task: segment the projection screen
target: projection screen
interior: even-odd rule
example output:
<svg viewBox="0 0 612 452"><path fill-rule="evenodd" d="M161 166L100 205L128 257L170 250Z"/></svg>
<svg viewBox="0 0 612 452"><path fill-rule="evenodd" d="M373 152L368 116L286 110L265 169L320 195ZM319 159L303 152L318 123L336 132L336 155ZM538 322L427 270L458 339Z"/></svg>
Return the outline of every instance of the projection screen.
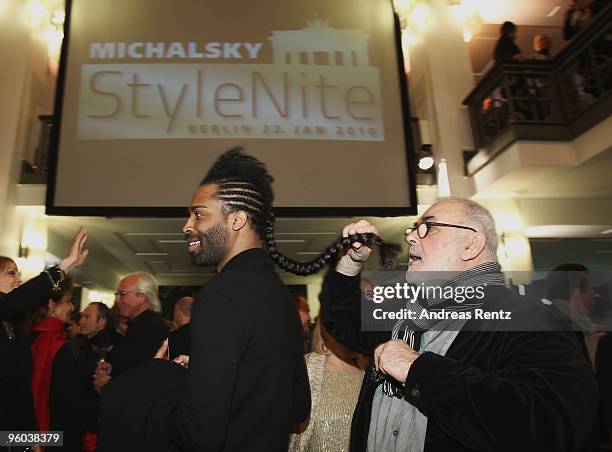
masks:
<svg viewBox="0 0 612 452"><path fill-rule="evenodd" d="M182 216L194 190L219 154L237 145L264 161L275 179L276 205L279 215L408 215L416 212L412 140L409 135L407 97L397 30L391 0L229 0L70 0L68 4L56 102L56 122L52 133L47 208L48 214L124 216Z"/></svg>

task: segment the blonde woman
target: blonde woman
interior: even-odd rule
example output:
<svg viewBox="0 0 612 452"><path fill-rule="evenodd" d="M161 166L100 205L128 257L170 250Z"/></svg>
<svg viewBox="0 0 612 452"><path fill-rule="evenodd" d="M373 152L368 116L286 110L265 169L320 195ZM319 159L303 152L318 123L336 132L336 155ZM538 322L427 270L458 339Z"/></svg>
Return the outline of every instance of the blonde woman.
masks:
<svg viewBox="0 0 612 452"><path fill-rule="evenodd" d="M289 448L289 452L321 452L325 451L336 452L348 451L352 416L358 397L363 377L363 368L367 361L365 356L350 350L340 344L327 334L321 324L318 318L313 332L312 347L313 352L305 356L308 370L312 401L311 412L309 420L299 426L298 431L302 433L292 434Z"/></svg>

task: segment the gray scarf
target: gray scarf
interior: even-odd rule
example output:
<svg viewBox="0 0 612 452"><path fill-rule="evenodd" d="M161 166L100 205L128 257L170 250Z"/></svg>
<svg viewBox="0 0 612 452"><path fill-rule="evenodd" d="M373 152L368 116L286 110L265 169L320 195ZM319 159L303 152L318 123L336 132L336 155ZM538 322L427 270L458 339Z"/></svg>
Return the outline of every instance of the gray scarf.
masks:
<svg viewBox="0 0 612 452"><path fill-rule="evenodd" d="M421 315L424 311L433 312L443 309L447 311L468 311L479 308L485 303L484 299L472 299L460 304L453 300L432 297L428 299L422 298L414 303L408 302L406 307L415 312L415 319L399 320L394 326L392 332L392 340L402 339L414 348L415 331L427 331L443 320L436 319ZM501 266L496 262L487 262L460 273L451 279L439 285L442 289L448 288L485 286L492 285L506 285L504 277L501 271ZM403 397L403 387L392 378L384 377L382 393L390 397Z"/></svg>

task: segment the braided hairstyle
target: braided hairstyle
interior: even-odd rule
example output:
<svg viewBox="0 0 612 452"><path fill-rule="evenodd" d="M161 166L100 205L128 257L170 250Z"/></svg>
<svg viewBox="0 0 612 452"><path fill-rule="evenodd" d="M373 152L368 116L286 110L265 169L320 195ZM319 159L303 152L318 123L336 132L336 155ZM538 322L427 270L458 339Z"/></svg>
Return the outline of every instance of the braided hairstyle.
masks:
<svg viewBox="0 0 612 452"><path fill-rule="evenodd" d="M378 236L370 233L362 234L355 234L345 238L341 237L317 258L307 262L299 262L286 257L278 249L273 235L275 218L272 209L274 195L272 187L273 177L269 174L265 165L254 157L247 155L241 147L236 147L221 155L202 181L200 185L213 183L217 185L217 193L216 197L224 203L223 210L225 215L239 211L244 211L247 215L250 223L256 233L266 242L270 257L281 269L297 275L305 276L316 273L323 267L332 263L339 254L350 249L353 243L359 242L370 247L374 246L379 247L381 262L384 268L389 269L393 264L392 260L401 250L401 246L386 243Z"/></svg>
<svg viewBox="0 0 612 452"><path fill-rule="evenodd" d="M217 185L217 198L223 202L223 212L226 216L234 212L243 211L247 214L249 222L259 237L263 238L264 231L268 214L271 211L274 195L271 185L274 179L270 175L262 162L251 156L244 153L241 147L231 149L220 156L202 181L200 186L213 183Z"/></svg>
<svg viewBox="0 0 612 452"><path fill-rule="evenodd" d="M396 244L387 243L378 236L372 233L361 233L350 235L347 237L340 237L332 244L318 257L308 262L299 262L285 256L279 252L273 237L274 219L273 213L271 213L268 219L268 224L265 231L265 237L270 257L281 269L297 275L306 276L318 272L321 268L334 262L343 253L351 249L352 244L356 242L372 247L378 247L382 267L385 269L393 269L393 258L397 256L401 251L401 247Z"/></svg>

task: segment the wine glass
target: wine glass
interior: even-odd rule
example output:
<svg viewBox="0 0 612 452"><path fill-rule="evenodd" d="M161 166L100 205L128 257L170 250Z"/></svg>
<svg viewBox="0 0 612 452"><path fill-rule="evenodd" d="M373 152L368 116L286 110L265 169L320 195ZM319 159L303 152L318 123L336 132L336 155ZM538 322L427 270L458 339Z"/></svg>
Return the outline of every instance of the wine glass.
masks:
<svg viewBox="0 0 612 452"><path fill-rule="evenodd" d="M113 344L95 344L91 346L98 356L99 359L98 362L101 363L105 362L107 354L113 349Z"/></svg>

